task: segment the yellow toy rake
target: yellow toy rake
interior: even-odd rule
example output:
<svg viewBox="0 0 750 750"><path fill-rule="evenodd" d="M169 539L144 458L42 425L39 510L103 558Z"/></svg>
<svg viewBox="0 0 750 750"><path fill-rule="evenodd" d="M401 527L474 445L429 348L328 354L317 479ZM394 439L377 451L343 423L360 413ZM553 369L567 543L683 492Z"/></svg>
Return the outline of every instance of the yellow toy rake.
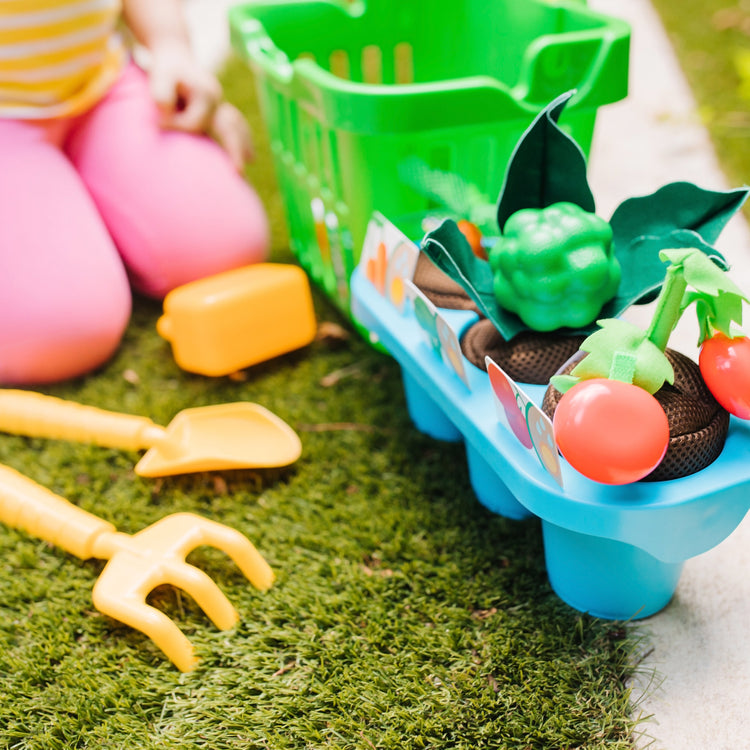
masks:
<svg viewBox="0 0 750 750"><path fill-rule="evenodd" d="M260 590L268 590L275 578L270 567L246 537L234 529L191 513L175 513L132 535L118 532L112 524L76 506L14 470L0 465L0 521L41 538L82 559L96 558L109 560L93 588L92 599L97 610L147 634L180 670L189 671L197 661L190 641L170 618L146 602L147 594L158 585L171 584L182 589L192 597L219 629L226 630L235 625L239 618L238 613L216 584L205 572L186 562L185 558L194 549L203 545L213 546L228 554L252 584Z"/></svg>

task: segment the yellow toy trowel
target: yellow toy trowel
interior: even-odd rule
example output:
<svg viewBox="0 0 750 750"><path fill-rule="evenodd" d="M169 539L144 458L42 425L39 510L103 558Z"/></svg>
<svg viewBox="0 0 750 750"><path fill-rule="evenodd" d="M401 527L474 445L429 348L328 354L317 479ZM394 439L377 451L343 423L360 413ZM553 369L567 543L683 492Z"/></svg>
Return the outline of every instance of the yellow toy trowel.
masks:
<svg viewBox="0 0 750 750"><path fill-rule="evenodd" d="M159 426L146 417L113 412L29 391L8 389L0 391L0 431L30 437L63 439L134 451L148 449L134 469L140 476L153 477L193 472L249 468L269 468L286 466L296 461L301 453L301 442L298 435L281 419L260 405L248 402L241 402L190 408L179 412L167 427Z"/></svg>

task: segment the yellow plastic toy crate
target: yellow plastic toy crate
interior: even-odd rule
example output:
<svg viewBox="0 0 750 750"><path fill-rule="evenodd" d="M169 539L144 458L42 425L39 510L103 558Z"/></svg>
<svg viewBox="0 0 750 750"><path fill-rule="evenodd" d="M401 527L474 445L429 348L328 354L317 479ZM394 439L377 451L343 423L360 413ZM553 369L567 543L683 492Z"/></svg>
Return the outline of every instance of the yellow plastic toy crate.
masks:
<svg viewBox="0 0 750 750"><path fill-rule="evenodd" d="M293 252L310 275L347 314L349 309L349 277L357 263L369 219L375 209L392 219L445 207L430 178L456 176L462 186L470 185L469 202L491 206L498 197L511 149L537 113L556 96L573 88L578 90L562 121L586 153L590 147L597 107L626 96L630 29L625 23L595 12L576 0L339 0L268 0L235 6L229 11L232 44L254 72L260 104L270 135L278 180L283 194Z"/></svg>

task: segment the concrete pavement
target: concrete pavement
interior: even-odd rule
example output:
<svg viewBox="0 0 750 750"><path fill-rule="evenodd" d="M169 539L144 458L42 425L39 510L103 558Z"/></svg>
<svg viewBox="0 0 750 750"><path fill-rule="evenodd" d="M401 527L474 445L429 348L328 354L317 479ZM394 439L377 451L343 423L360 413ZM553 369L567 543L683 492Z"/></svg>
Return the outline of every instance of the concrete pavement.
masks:
<svg viewBox="0 0 750 750"><path fill-rule="evenodd" d="M635 697L641 696L636 712L653 717L641 727L645 734L638 744L666 750L745 750L750 744L750 517L746 517L734 534L716 548L686 562L675 597L666 609L639 625L648 637L641 673L634 686ZM593 192L612 208L626 197L648 193L668 182L685 179L706 188L718 190L730 188L718 165L708 136L699 119L696 105L656 13L647 0L590 0L590 6L630 21L633 31L631 53L631 82L628 100L601 109L591 160ZM732 266L731 274L740 287L750 290L750 230L741 215L729 223L717 245ZM685 353L695 355L697 326L691 321L678 327L671 344ZM745 331L750 330L750 318L746 309Z"/></svg>

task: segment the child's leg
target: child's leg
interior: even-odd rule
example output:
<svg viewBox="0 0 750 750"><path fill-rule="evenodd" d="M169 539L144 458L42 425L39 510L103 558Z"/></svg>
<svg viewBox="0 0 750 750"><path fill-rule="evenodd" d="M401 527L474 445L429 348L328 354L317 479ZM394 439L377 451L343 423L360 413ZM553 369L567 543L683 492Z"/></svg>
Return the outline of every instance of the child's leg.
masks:
<svg viewBox="0 0 750 750"><path fill-rule="evenodd" d="M130 292L122 263L92 201L66 157L49 140L42 125L0 120L0 384L42 384L80 375L102 364L115 351L130 315Z"/></svg>
<svg viewBox="0 0 750 750"><path fill-rule="evenodd" d="M236 172L222 150L207 137L160 129L156 108L150 96L145 74L132 65L108 96L90 113L82 118L68 142L67 151L93 197L129 271L135 289L158 298L176 286L198 278L265 259L268 247L268 228L264 210L256 194Z"/></svg>

